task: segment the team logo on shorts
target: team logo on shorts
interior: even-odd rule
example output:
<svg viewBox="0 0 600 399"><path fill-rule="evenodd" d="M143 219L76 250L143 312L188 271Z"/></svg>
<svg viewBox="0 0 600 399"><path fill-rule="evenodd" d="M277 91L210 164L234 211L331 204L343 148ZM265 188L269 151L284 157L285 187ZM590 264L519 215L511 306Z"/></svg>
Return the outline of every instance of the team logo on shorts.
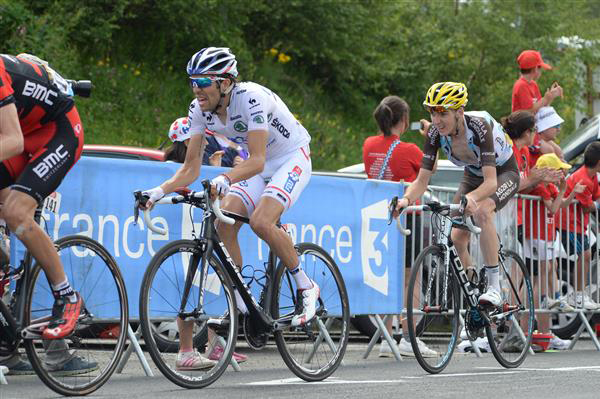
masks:
<svg viewBox="0 0 600 399"><path fill-rule="evenodd" d="M237 184L242 187L248 187L248 183L247 180L243 180L237 183Z"/></svg>
<svg viewBox="0 0 600 399"><path fill-rule="evenodd" d="M288 177L284 185L284 190L288 192L288 193L292 193L293 190L297 182L299 181L302 170L299 166L295 166L292 171L288 173Z"/></svg>

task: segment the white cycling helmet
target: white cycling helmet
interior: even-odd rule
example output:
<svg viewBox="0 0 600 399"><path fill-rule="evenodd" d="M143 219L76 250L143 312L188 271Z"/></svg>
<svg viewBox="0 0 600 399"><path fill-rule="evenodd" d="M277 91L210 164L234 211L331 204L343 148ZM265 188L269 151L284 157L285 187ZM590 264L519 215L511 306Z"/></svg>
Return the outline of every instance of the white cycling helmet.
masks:
<svg viewBox="0 0 600 399"><path fill-rule="evenodd" d="M229 48L217 47L208 47L199 51L192 56L187 65L187 71L188 75L200 75L204 74L219 75L229 75L235 78L238 76L237 66L237 62L234 55Z"/></svg>
<svg viewBox="0 0 600 399"><path fill-rule="evenodd" d="M182 142L190 138L191 136L190 131L190 124L187 117L182 117L175 120L171 125L168 133L169 139L173 142L177 141Z"/></svg>

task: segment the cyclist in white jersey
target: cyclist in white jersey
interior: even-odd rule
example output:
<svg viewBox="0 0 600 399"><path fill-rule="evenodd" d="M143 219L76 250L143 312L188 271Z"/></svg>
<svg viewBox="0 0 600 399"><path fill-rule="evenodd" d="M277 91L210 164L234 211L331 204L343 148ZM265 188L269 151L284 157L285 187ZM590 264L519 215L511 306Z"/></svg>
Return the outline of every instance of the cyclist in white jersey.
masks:
<svg viewBox="0 0 600 399"><path fill-rule="evenodd" d="M277 95L261 85L249 82L237 83L237 60L228 48L207 47L194 54L187 65L187 71L195 98L189 106L189 117L191 137L184 163L174 176L157 187L143 193L149 197L146 207L151 207L153 203L179 187L191 184L199 175L204 144L203 136L207 129L224 135L244 148L250 155L248 159L212 180L213 194L223 197L222 208L235 213L249 216L251 229L264 240L289 269L296 282L301 305L292 320L294 326L303 325L314 317L320 288L303 271L289 234L275 226L283 212L292 206L308 183L312 172L309 144L310 136L306 130L295 118ZM242 257L237 237L241 224L237 222L232 226L220 222L217 227L219 234L235 264L242 267ZM178 320L180 335L180 353L192 351L193 331L193 322ZM193 359L183 360L176 365L182 368L213 366L196 355ZM236 290L238 309L244 313L248 311Z"/></svg>
<svg viewBox="0 0 600 399"><path fill-rule="evenodd" d="M473 215L475 222L481 229L480 243L484 260L488 284L486 291L479 298L479 304L499 306L501 302L498 263L499 243L495 225L494 213L503 207L518 190L519 178L517 164L512 151L512 146L501 125L486 112L465 112L464 107L468 102L467 88L463 83L441 82L430 87L423 104L430 113L432 122L423 121L426 138L421 168L417 178L406 190L404 196L398 203L396 211L408 206L425 192L431 176L438 149L441 148L453 163L465 168L464 176L453 202L458 203L463 194L467 200L466 215ZM461 229L453 229L452 238L461 261L467 270L473 266L468 252L469 232Z"/></svg>

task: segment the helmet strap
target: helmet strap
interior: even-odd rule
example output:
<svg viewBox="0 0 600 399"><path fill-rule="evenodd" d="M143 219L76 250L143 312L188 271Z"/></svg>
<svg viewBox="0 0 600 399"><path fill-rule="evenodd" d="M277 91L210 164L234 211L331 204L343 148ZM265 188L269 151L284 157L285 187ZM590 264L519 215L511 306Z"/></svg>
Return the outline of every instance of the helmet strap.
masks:
<svg viewBox="0 0 600 399"><path fill-rule="evenodd" d="M216 83L220 93L220 97L219 101L215 107L211 112L213 114L217 113L218 110L222 107L224 99L228 93L229 94L232 91L235 85L234 81L228 88L223 91L221 89L221 85L220 81L216 81Z"/></svg>

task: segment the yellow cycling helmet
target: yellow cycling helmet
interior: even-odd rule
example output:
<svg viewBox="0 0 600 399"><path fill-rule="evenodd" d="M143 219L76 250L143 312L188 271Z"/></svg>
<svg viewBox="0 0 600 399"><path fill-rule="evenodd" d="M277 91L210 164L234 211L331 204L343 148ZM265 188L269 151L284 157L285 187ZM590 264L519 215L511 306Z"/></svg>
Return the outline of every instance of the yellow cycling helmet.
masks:
<svg viewBox="0 0 600 399"><path fill-rule="evenodd" d="M440 82L432 85L427 92L425 101L423 103L424 106L433 107L440 106L446 108L457 109L466 105L468 101L468 95L466 86L462 83L448 82Z"/></svg>

